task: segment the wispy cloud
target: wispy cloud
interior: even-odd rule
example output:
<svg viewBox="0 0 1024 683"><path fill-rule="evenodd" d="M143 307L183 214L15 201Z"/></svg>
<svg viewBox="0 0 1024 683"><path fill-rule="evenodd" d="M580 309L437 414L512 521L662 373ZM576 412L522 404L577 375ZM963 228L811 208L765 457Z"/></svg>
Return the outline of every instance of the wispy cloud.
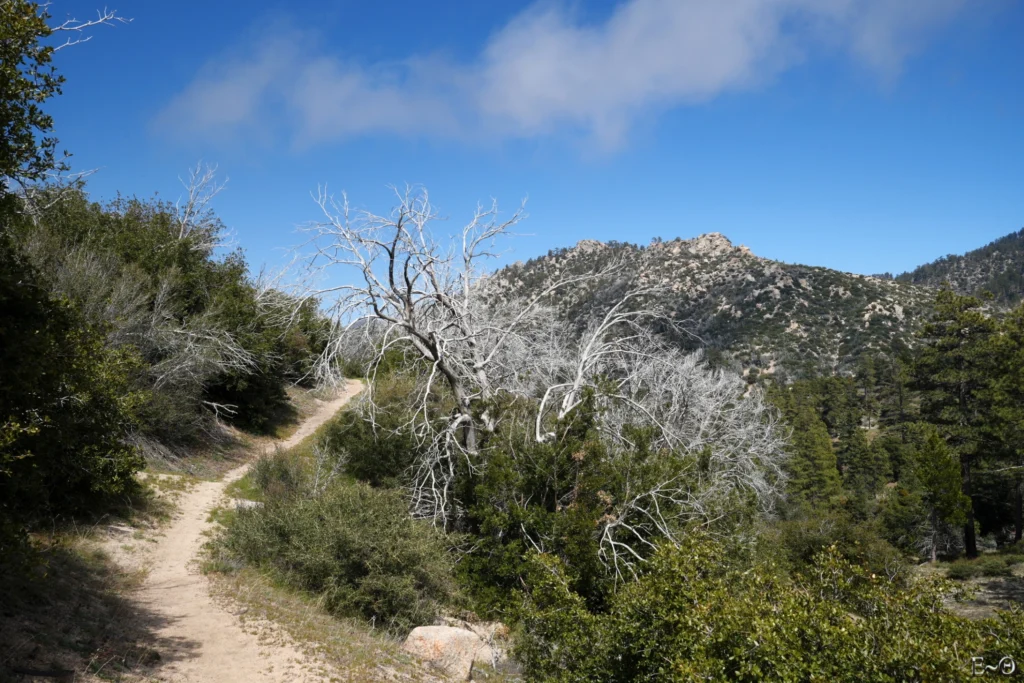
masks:
<svg viewBox="0 0 1024 683"><path fill-rule="evenodd" d="M242 56L222 57L208 65L158 116L157 127L184 135L216 134L283 123L293 143L309 144L372 133L458 137L532 137L570 129L593 137L604 148L622 144L636 118L651 111L707 101L721 94L761 86L795 64L824 52L843 53L888 81L897 78L908 57L921 48L934 30L946 24L965 8L962 0L625 0L601 23L586 23L571 11L546 2L529 8L496 32L472 61L458 63L412 54L402 61L368 66L307 47L315 42L294 31L272 39L255 41Z"/></svg>

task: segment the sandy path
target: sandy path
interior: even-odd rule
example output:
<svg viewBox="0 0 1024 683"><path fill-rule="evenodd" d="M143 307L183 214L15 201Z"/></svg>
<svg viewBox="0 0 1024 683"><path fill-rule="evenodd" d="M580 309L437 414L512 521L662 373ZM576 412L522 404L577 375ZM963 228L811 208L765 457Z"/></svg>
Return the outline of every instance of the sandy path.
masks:
<svg viewBox="0 0 1024 683"><path fill-rule="evenodd" d="M260 681L286 682L324 680L323 666L312 661L283 637L275 637L273 645L244 630L238 618L214 602L210 595L208 582L193 563L205 539L204 532L210 528L209 513L222 500L227 484L243 476L249 465L245 465L229 472L221 481L200 483L179 498L180 514L159 540L149 559L149 572L146 582L135 599L154 617L154 629L161 660L150 674L155 680L197 683L224 683ZM337 398L321 404L315 413L303 423L295 434L279 444L285 448L295 445L311 434L362 388L360 382L351 381Z"/></svg>

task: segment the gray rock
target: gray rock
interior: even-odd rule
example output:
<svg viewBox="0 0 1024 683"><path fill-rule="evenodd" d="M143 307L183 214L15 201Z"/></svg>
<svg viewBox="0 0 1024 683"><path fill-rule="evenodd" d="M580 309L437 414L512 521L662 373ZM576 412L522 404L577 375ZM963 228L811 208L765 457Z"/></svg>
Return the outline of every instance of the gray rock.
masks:
<svg viewBox="0 0 1024 683"><path fill-rule="evenodd" d="M491 656L482 650L489 648L479 636L471 630L449 626L422 626L412 630L403 645L404 650L422 659L442 671L448 676L456 680L469 680L476 657Z"/></svg>

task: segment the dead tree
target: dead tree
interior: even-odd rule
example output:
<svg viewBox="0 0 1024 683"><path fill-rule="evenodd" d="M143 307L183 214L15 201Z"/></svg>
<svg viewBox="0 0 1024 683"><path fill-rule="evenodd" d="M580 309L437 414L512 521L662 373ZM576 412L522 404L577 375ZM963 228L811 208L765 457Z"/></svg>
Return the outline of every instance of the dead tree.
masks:
<svg viewBox="0 0 1024 683"><path fill-rule="evenodd" d="M398 205L386 216L352 210L344 196L338 203L322 189L315 197L326 219L311 226L311 272L339 280L348 274L354 282L322 285L307 292L327 304L338 333L318 364L322 380L330 380L353 335L372 338L366 398L367 416L373 421L375 367L391 349L403 349L420 380L410 400L412 418L403 427L418 436L422 451L410 474L412 513L446 526L460 511L452 489L460 466L474 473L487 466L487 443L503 416L495 406L504 398L532 407L534 417L524 432L540 443L551 439L558 424L580 407L585 395L595 396L600 405L598 427L612 457L622 458L628 493L620 500L608 500L608 513L598 526L602 560L620 577L631 571L656 536L671 539L680 525L693 521L712 522L719 513L718 504L738 489L752 492L767 513L780 493L782 440L772 409L736 375L708 369L699 354L685 354L653 333L651 322L668 322L652 303L654 290L630 291L580 336L555 313L550 296L577 283L606 276L607 271L562 278L521 300L496 289L484 270L496 242L523 218L522 209L499 221L496 206L480 208L455 237L440 240L432 229L437 216L424 189L409 188L397 193ZM657 433L656 448L681 455L653 481L648 474L631 479L629 425L647 425ZM540 548L545 539L529 539Z"/></svg>

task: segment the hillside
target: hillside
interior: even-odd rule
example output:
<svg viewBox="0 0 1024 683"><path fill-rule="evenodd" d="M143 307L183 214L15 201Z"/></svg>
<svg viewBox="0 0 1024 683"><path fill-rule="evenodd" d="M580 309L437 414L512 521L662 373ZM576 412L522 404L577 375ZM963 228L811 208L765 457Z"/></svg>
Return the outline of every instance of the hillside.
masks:
<svg viewBox="0 0 1024 683"><path fill-rule="evenodd" d="M621 266L610 276L585 283L559 300L560 312L569 319L584 321L601 312L621 293L633 287L659 287L658 303L695 336L681 336L680 343L688 347L704 346L713 357L738 360L744 367L798 376L809 370L849 370L859 353L909 341L930 300L930 292L922 287L882 278L840 272L826 268L788 264L759 257L743 246L735 246L718 232L687 240L656 241L645 247L616 242L581 241L573 248L553 251L545 256L512 265L495 274L496 284L521 295L536 292L559 277L595 272L617 263Z"/></svg>
<svg viewBox="0 0 1024 683"><path fill-rule="evenodd" d="M949 255L898 276L896 280L903 283L936 287L947 281L958 292L969 294L978 294L984 291L991 292L999 304L1012 305L1024 298L1024 229L1007 235L985 246L962 255Z"/></svg>

